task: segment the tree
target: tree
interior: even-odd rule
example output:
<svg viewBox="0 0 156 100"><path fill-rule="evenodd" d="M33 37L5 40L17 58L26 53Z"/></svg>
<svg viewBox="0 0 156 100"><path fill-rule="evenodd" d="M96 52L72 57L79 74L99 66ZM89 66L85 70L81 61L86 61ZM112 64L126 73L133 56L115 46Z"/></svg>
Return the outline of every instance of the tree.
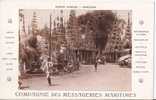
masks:
<svg viewBox="0 0 156 100"><path fill-rule="evenodd" d="M94 34L91 34L95 37L94 40L96 46L96 50L97 48L101 54L102 50L105 48L107 41L108 37L108 33L109 34L111 29L112 29L113 24L114 20L115 22L116 16L112 11L108 10L97 10L92 12L87 13L84 15L79 16L78 19L79 26L83 26L83 25L87 26L88 30L92 30L93 31L92 33Z"/></svg>
<svg viewBox="0 0 156 100"><path fill-rule="evenodd" d="M36 37L33 36L35 35L30 35L27 37L25 37L22 39L26 41L21 41L20 44L20 59L22 64L25 64L26 68L29 69L33 69L34 66L32 66L32 62L36 62L37 63L39 59L40 54L39 53L37 46L37 41ZM22 65L21 66L22 68Z"/></svg>
<svg viewBox="0 0 156 100"><path fill-rule="evenodd" d="M34 11L32 21L32 31L31 33L33 34L29 34L24 37L21 37L20 42L20 59L22 64L20 65L25 65L27 69L34 69L34 67L39 67L41 66L37 65L36 64L38 64L40 55L40 51L39 53L37 42L38 43L37 39L37 35L39 32L37 28L37 23L36 14ZM33 61L35 63L36 66L32 65Z"/></svg>

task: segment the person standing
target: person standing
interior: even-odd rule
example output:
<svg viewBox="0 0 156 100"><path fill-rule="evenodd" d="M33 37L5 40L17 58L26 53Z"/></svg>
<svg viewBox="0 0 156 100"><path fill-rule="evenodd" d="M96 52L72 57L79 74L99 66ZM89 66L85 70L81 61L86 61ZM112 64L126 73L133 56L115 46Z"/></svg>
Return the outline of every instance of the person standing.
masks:
<svg viewBox="0 0 156 100"><path fill-rule="evenodd" d="M94 64L95 70L96 72L97 70L97 61L95 61L95 66Z"/></svg>
<svg viewBox="0 0 156 100"><path fill-rule="evenodd" d="M98 59L98 57L96 55L95 62L95 66L94 64L95 71L97 71Z"/></svg>
<svg viewBox="0 0 156 100"><path fill-rule="evenodd" d="M43 70L45 71L47 80L49 85L50 87L51 85L51 71L50 70L53 65L53 64L50 60L50 59L49 57L47 61L45 61L45 62Z"/></svg>

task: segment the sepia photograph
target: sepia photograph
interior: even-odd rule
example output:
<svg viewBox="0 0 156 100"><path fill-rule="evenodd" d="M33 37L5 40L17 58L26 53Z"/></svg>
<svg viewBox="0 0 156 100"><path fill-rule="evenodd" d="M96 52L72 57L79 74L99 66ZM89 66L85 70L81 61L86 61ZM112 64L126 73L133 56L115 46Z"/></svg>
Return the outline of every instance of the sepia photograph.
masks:
<svg viewBox="0 0 156 100"><path fill-rule="evenodd" d="M18 89L23 90L47 90L51 91L55 90L64 91L85 91L131 91L132 89L132 23L132 10L93 10L71 9L19 9L19 66L18 85Z"/></svg>

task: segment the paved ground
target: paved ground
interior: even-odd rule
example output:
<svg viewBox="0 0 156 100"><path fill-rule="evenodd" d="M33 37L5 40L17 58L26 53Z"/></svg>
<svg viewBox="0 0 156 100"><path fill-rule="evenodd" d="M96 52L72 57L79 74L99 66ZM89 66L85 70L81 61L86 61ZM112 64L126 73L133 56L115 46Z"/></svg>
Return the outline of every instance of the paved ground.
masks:
<svg viewBox="0 0 156 100"><path fill-rule="evenodd" d="M46 78L47 77L36 77L28 79L23 81L24 83L24 85L28 85L30 87L25 89L38 90L131 90L131 69L129 68L121 68L117 65L108 63L109 64L102 65L98 65L98 69L96 73L93 65L82 65L79 71L75 71L75 72L60 76L56 76L52 78L52 86L48 86L48 84Z"/></svg>

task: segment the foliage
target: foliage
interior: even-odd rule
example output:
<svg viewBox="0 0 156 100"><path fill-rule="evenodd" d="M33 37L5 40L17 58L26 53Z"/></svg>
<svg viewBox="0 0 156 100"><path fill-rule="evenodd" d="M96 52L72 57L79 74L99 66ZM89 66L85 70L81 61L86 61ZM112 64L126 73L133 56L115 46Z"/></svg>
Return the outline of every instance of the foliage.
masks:
<svg viewBox="0 0 156 100"><path fill-rule="evenodd" d="M111 29L112 29L113 24L116 18L116 16L112 11L108 10L95 10L97 11L90 12L84 15L79 16L78 18L78 22L79 26L84 26L87 26L87 29L93 32L92 36L93 34L95 38L94 39L95 45L96 43L96 48L100 50L100 51L105 48L107 42L108 34L109 34ZM82 28L81 32L82 31L84 34L86 29L83 27Z"/></svg>
<svg viewBox="0 0 156 100"><path fill-rule="evenodd" d="M33 62L37 63L39 59L39 55L40 57L37 47L37 39L35 35L30 35L26 37L22 37L25 38L26 38L25 41L20 42L20 58L23 64L24 62L26 66L26 68L28 68L32 69L33 65L32 67L32 62Z"/></svg>

